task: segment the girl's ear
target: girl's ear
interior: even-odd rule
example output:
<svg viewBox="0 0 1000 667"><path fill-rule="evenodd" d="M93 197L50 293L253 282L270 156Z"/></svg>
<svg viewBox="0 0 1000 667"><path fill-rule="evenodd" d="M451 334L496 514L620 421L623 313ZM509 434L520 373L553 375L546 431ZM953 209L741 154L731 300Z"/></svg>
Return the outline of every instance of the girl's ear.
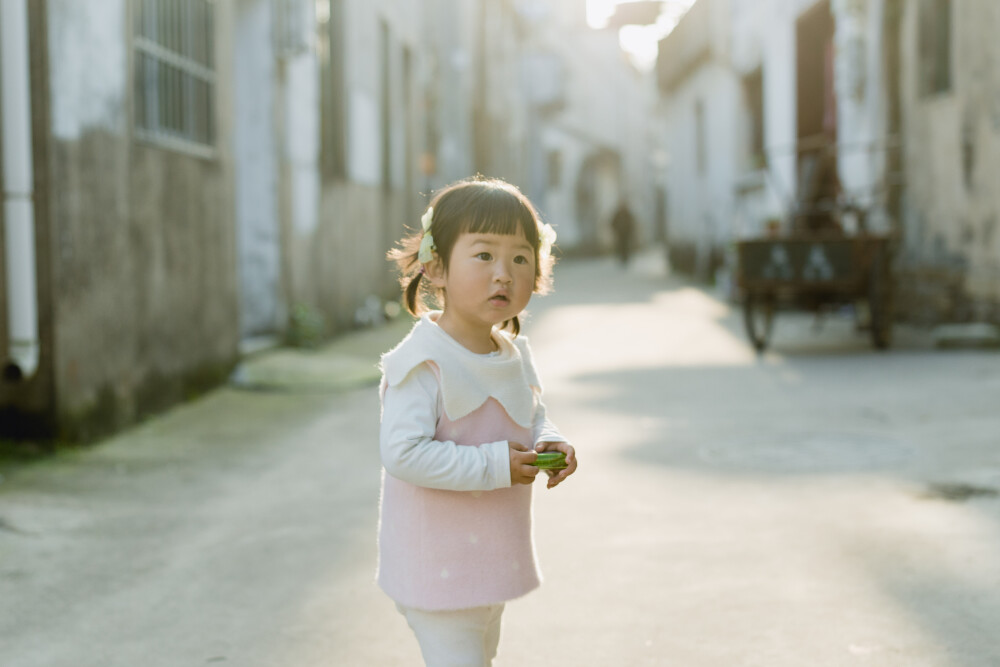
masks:
<svg viewBox="0 0 1000 667"><path fill-rule="evenodd" d="M445 275L444 267L440 257L435 254L434 259L424 265L424 273L425 277L434 288L443 288Z"/></svg>

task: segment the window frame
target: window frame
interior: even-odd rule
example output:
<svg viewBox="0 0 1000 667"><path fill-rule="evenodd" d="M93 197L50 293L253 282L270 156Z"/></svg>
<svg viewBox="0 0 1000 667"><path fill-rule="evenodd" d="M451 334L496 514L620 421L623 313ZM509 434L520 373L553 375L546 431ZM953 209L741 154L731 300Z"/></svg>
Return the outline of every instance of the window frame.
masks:
<svg viewBox="0 0 1000 667"><path fill-rule="evenodd" d="M133 0L131 7L133 86L132 132L137 141L210 160L217 157L217 77L215 69L215 20L214 3L209 0ZM161 23L164 19L176 22L163 30ZM203 3L202 12L194 12L195 2Z"/></svg>

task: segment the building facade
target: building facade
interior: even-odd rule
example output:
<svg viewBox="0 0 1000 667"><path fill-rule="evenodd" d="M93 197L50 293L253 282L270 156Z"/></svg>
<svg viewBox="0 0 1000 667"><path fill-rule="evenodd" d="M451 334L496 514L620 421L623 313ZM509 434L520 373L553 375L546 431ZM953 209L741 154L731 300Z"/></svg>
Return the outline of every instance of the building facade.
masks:
<svg viewBox="0 0 1000 667"><path fill-rule="evenodd" d="M584 62L564 53L563 71L574 82L556 114L541 118L528 90L532 45L562 43L552 29L558 13L540 19L527 5L507 0L93 0L4 0L0 36L4 205L0 220L4 285L0 301L0 350L4 351L5 378L0 385L0 435L85 440L111 432L224 381L244 354L285 341L303 312L325 322L327 336L379 319L384 300L399 298L398 284L384 254L416 222L434 190L473 173L504 177L534 196L569 246L595 235L600 213L580 204L606 165L592 155L612 154L609 187L640 182L646 144L623 127L648 127L641 104L631 105L627 119L609 106L594 117L574 105L592 105L610 90L629 100L618 63L593 77L595 60L621 55L597 50ZM573 143L562 185L536 185L538 156ZM574 192L578 205L559 209L559 192ZM594 218L587 236L576 221L582 210ZM587 39L586 25L576 23L574 39ZM600 127L593 137L580 134L588 123Z"/></svg>
<svg viewBox="0 0 1000 667"><path fill-rule="evenodd" d="M999 154L993 109L1000 94L995 72L998 9L991 4L932 0L905 2L895 0L699 0L661 45L659 73L664 102L663 126L671 162L667 177L671 258L678 267L706 277L732 269L726 250L733 241L766 233L789 232L792 218L822 197L864 211L864 222L870 230L893 234L899 241L895 262L897 315L922 322L997 320L1000 250L993 228L1000 206L995 189L985 185ZM844 215L837 222L849 234L860 225L857 215Z"/></svg>
<svg viewBox="0 0 1000 667"><path fill-rule="evenodd" d="M15 354L6 354L7 373L0 389L0 413L6 434L87 438L131 422L146 412L159 410L225 378L237 356L239 339L232 152L226 115L232 104L232 5L194 5L200 13L173 17L181 33L166 30L166 17L151 10L153 3L111 2L50 2L22 0L2 3L4 145L18 140L8 125L18 93L9 87L18 69L26 73L32 140L30 154L17 165L5 160L4 245L6 294L0 346L6 353L27 342L11 336L22 328L10 301L30 300L37 305L37 366L18 368ZM13 248L13 211L7 186L28 168L34 179L27 197L34 203L30 257L35 285L11 270L27 247ZM25 48L17 53L10 49L20 28ZM8 19L23 9L23 25ZM206 25L218 26L211 33L194 28Z"/></svg>
<svg viewBox="0 0 1000 667"><path fill-rule="evenodd" d="M661 42L658 63L659 84L662 92L663 141L667 155L666 179L668 255L673 268L705 278L710 277L718 266L720 249L736 234L736 205L733 186L743 171L751 167L742 157L737 111L742 105L738 78L730 64L731 8L728 0L701 0L695 3L667 38Z"/></svg>
<svg viewBox="0 0 1000 667"><path fill-rule="evenodd" d="M1000 45L995 37L1000 29L1000 7L997 3L927 0L915 3L886 0L899 27L899 111L906 185L901 215L904 235L899 261L901 296L910 316L919 321L985 321L1000 324L1000 190L996 186L1000 165Z"/></svg>

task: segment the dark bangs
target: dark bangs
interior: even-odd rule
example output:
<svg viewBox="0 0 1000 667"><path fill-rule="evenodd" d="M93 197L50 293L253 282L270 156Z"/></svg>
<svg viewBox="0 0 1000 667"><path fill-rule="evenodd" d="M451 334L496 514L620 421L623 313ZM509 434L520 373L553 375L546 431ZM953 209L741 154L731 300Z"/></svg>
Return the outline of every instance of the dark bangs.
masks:
<svg viewBox="0 0 1000 667"><path fill-rule="evenodd" d="M454 241L461 233L489 233L503 235L517 235L519 230L538 255L539 239L537 215L532 205L519 190L502 181L485 180L466 183L464 187L445 190L433 203L434 209L434 236L439 252L447 264Z"/></svg>
<svg viewBox="0 0 1000 667"><path fill-rule="evenodd" d="M474 193L474 197L481 200L468 208L464 219L461 224L462 232L475 233L486 233L504 235L516 235L521 232L531 246L537 250L539 244L538 227L533 209L528 202L524 201L519 192L512 192L502 187L486 188Z"/></svg>

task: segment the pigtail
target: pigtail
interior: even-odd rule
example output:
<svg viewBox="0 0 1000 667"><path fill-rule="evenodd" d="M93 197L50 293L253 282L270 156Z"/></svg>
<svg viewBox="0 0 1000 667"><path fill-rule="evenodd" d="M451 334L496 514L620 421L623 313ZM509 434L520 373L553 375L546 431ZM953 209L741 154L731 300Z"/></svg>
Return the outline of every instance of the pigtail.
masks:
<svg viewBox="0 0 1000 667"><path fill-rule="evenodd" d="M409 282L406 286L404 291L405 299L405 305L409 313L415 316L419 315L419 310L421 285L420 285L423 275L423 271L417 273Z"/></svg>
<svg viewBox="0 0 1000 667"><path fill-rule="evenodd" d="M433 290L428 281L423 280L424 276L423 266L419 260L419 247L422 234L415 233L401 240L398 245L387 253L387 259L395 264L399 272L399 281L402 292L404 306L411 315L420 316L428 306L427 299L434 297Z"/></svg>

